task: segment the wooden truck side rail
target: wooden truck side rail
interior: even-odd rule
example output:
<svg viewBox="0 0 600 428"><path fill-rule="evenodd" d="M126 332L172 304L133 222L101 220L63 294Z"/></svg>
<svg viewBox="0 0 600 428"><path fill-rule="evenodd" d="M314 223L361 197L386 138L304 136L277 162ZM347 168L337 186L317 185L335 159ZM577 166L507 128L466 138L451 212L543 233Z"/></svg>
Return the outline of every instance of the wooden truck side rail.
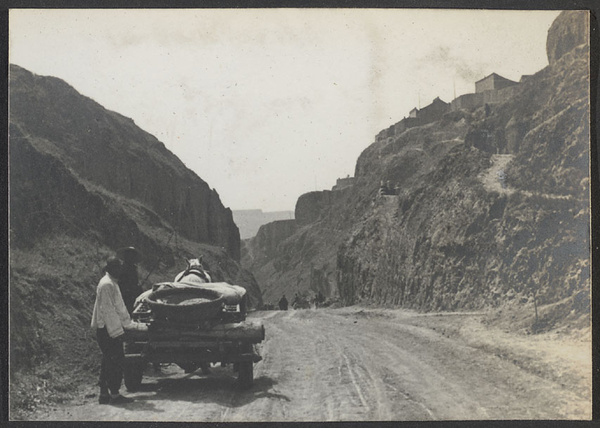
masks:
<svg viewBox="0 0 600 428"><path fill-rule="evenodd" d="M262 357L255 352L254 345L261 342L265 339L265 330L263 324L257 321L246 321L235 323L224 323L207 322L195 325L174 323L166 320L151 320L146 331L131 330L126 332L125 347L126 370L124 370L125 384L129 390L136 390L141 383L144 367L148 362L157 363L174 363L184 367L191 363L238 363L240 386L248 387L252 384L253 372L253 363L260 361Z"/></svg>

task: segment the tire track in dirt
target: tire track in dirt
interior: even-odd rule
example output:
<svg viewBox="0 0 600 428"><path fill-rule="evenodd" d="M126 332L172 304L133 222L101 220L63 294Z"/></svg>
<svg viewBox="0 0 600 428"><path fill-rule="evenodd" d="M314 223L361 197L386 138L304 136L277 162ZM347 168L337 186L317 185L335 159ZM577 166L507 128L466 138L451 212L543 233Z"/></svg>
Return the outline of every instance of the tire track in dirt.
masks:
<svg viewBox="0 0 600 428"><path fill-rule="evenodd" d="M356 326L352 324L336 322L335 318L331 320L324 320L327 325L341 325L336 329L329 328L325 334L328 341L333 344L336 352L339 366L338 372L340 385L348 385L349 401L353 403L352 409L345 410L341 407L339 420L375 420L392 420L405 419L418 420L433 419L427 408L405 400L406 394L398 394L397 387L389 388L389 382L385 383L385 365L380 364L380 356L374 356L383 352L381 345L381 336L363 338L363 332L356 334Z"/></svg>
<svg viewBox="0 0 600 428"><path fill-rule="evenodd" d="M577 417L586 405L565 406L565 403L576 403L581 401L574 392L565 390L558 384L523 371L515 364L483 351L444 337L433 331L395 322L385 322L378 326L390 332L387 336L393 340L382 341L382 346L388 348L389 352L378 352L377 356L387 356L388 362L380 362L395 368L394 361L405 361L410 363L410 369L398 374L397 385L408 384L412 396L417 396L417 403L426 403L438 419L457 419L554 418ZM532 395L532 390L542 392L542 396ZM380 334L376 332L371 336L375 339L380 338Z"/></svg>
<svg viewBox="0 0 600 428"><path fill-rule="evenodd" d="M288 359L284 354L278 357L289 362L291 354L299 362L303 361L306 366L300 375L288 380L298 384L295 389L291 389L292 385L288 381L286 392L291 396L297 396L303 407L311 407L311 412L295 410L287 416L295 416L290 420L334 421L339 420L391 420L390 411L381 411L382 403L386 401L384 383L374 379L370 369L363 363L364 354L356 351L350 342L344 339L347 334L346 327L339 327L339 320L326 318L323 311L297 311L292 324L274 326L274 332L280 343L279 349L288 349ZM288 343L282 335L298 339ZM327 325L326 329L321 327Z"/></svg>
<svg viewBox="0 0 600 428"><path fill-rule="evenodd" d="M353 386L361 402L363 407L365 408L367 412L370 410L369 406L363 394L359 383L357 380L358 376L354 372L352 365L346 353L343 353L342 356L345 361L347 372L350 378L352 386Z"/></svg>
<svg viewBox="0 0 600 428"><path fill-rule="evenodd" d="M242 392L235 387L235 377L230 368L215 367L210 375L186 374L172 365L161 376L147 377L144 391L134 394L136 401L127 407L100 406L95 402L65 406L52 414L40 414L38 420L126 420L227 422L400 421L486 419L554 419L574 418L586 414L589 404L555 382L537 377L511 362L455 338L449 338L432 329L412 324L407 315L381 315L373 310L318 310L276 311L252 314L252 318L262 319L266 332L266 338L258 347L263 358L254 368L254 387Z"/></svg>
<svg viewBox="0 0 600 428"><path fill-rule="evenodd" d="M358 400L361 405L361 412L357 412L360 416L359 420L391 420L391 415L389 401L385 389L385 385L378 374L374 374L371 366L364 360L364 356L361 350L356 347L348 338L348 334L344 331L334 335L327 335L329 341L335 346L335 350L338 354L338 359L340 367L338 373L341 383L346 383L353 387L348 389L348 393L355 396L354 400ZM343 380L348 377L349 382Z"/></svg>
<svg viewBox="0 0 600 428"><path fill-rule="evenodd" d="M221 415L221 422L232 422L266 420L289 420L286 404L290 399L280 387L281 380L287 376L286 368L282 363L285 357L286 344L281 342L285 335L280 325L282 321L270 323L268 319L275 317L285 319L290 318L291 313L279 312L271 312L262 320L267 324L265 341L259 347L260 353L263 358L254 368L255 386L264 384L265 388L259 393L254 395L254 400L243 406L244 412L230 409L225 413ZM287 320L282 322L285 326Z"/></svg>
<svg viewBox="0 0 600 428"><path fill-rule="evenodd" d="M270 322L267 327L267 337L262 349L263 360L255 366L255 383L260 382L261 378L268 376L272 385L267 395L271 397L279 397L279 400L256 400L245 407L243 413L238 415L228 413L228 421L243 420L299 420L304 421L335 420L335 403L329 393L331 387L323 384L323 380L327 378L326 367L321 362L321 358L325 357L320 350L327 345L315 331L314 321L304 316L304 311L288 311L269 317Z"/></svg>
<svg viewBox="0 0 600 428"><path fill-rule="evenodd" d="M431 419L435 420L463 418L469 414L469 418L488 419L487 413L479 407L474 399L454 383L448 380L446 374L438 368L436 363L418 354L414 354L406 347L396 343L383 342L380 346L378 365L387 368L386 373L388 381L401 396L422 410L419 419ZM408 338L405 332L399 332L396 337ZM408 339L404 343L411 343ZM379 336L375 335L374 340Z"/></svg>
<svg viewBox="0 0 600 428"><path fill-rule="evenodd" d="M435 418L430 409L424 404L416 401L400 387L405 379L410 376L410 372L405 365L400 364L401 370L397 369L400 362L406 359L406 351L396 347L390 349L380 333L371 333L361 328L356 332L356 327L352 326L342 335L338 335L338 341L342 341L346 344L338 346L358 364L355 372L365 374L356 376L361 380L357 384L362 384L364 389L368 391L370 395L368 399L373 404L374 410L365 420L430 420Z"/></svg>

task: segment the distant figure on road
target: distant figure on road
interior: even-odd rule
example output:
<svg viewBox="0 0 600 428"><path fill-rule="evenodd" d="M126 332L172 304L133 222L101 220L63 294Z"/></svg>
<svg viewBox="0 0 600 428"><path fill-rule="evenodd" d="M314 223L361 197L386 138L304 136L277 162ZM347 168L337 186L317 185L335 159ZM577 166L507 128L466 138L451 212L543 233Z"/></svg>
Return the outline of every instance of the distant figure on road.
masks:
<svg viewBox="0 0 600 428"><path fill-rule="evenodd" d="M318 293L315 298L315 307L318 308L324 303L325 299L325 298L321 292L322 291L318 291Z"/></svg>
<svg viewBox="0 0 600 428"><path fill-rule="evenodd" d="M506 174L504 170L499 170L497 173L498 179L500 183L502 188L505 189L506 187Z"/></svg>
<svg viewBox="0 0 600 428"><path fill-rule="evenodd" d="M288 310L288 302L284 294L279 301L278 303L280 311L281 310Z"/></svg>

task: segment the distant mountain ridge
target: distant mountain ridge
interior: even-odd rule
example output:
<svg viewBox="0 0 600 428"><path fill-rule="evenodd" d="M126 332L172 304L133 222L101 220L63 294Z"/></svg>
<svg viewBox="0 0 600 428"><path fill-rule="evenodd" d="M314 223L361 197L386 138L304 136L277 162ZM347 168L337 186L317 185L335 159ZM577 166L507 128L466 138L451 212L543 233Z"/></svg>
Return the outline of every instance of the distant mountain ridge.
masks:
<svg viewBox="0 0 600 428"><path fill-rule="evenodd" d="M294 211L279 211L265 212L259 209L254 209L252 210L233 210L233 218L240 231L240 239L247 239L255 236L262 225L279 220L288 220L294 218Z"/></svg>

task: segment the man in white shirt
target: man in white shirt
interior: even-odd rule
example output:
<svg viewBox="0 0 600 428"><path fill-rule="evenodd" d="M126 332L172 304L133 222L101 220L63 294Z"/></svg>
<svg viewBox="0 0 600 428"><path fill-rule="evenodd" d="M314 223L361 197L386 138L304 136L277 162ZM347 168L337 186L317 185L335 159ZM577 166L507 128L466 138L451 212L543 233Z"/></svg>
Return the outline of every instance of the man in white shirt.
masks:
<svg viewBox="0 0 600 428"><path fill-rule="evenodd" d="M115 257L109 257L105 269L106 273L98 283L95 303L92 316L91 327L96 329L98 343L102 353L102 359L100 375L100 389L99 404L123 404L133 401L133 398L121 396L119 392L122 380L124 356L123 347L124 329L135 327L126 308L117 281L122 269L122 261Z"/></svg>

